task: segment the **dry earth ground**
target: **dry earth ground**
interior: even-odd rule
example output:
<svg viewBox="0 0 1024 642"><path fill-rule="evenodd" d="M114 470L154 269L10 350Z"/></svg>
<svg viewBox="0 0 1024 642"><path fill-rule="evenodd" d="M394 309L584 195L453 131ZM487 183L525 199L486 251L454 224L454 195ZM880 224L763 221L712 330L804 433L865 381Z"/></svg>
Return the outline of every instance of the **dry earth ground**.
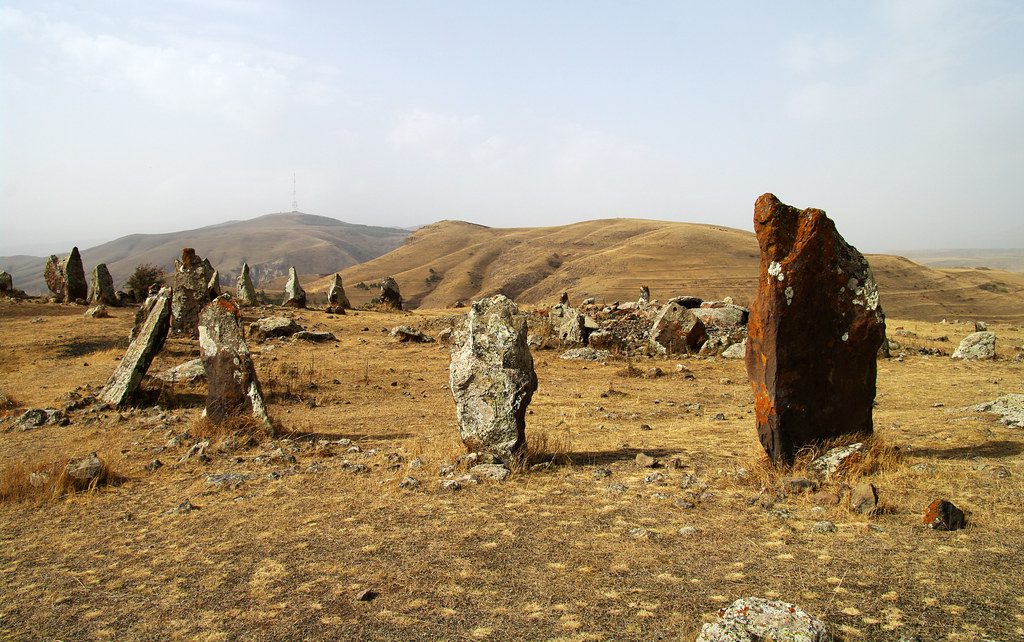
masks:
<svg viewBox="0 0 1024 642"><path fill-rule="evenodd" d="M977 364L913 355L880 363L876 431L904 452L901 462L871 476L886 510L870 519L837 507L816 510L809 496L761 492L752 473L758 457L749 390L742 362L702 359L638 361L640 368L659 366L668 374L655 380L620 376L625 364L563 361L552 351L535 353L540 385L527 420L530 441L564 453L572 462L450 492L440 490L439 467L461 453L447 381L448 351L442 344L398 344L381 330L402 323L437 330L446 323L443 311L327 317L319 311L297 313L303 325L335 331L341 342L324 346L279 340L252 346L273 415L291 435L271 443L176 464L191 442L168 447L168 439L194 428L205 389L146 383L152 400L136 410L75 413L70 425L0 433L0 469L19 461L46 462L95 450L127 479L123 484L53 502L29 501L0 504L0 638L65 640L490 639L568 640L693 639L700 625L737 597L756 595L788 600L829 621L839 639L1017 639L1024 634L1024 587L1019 572L1024 553L1024 433L968 407L1022 389L1024 365L1009 360L1024 338L1021 328L997 323L999 361ZM134 310L113 310L113 319L84 319L80 307L25 303L0 305L0 390L23 408L46 406L82 384L103 385L122 353ZM889 320L890 334L900 326L924 338L897 337L904 345L951 350L973 327ZM919 524L924 505L943 496L969 511L970 528L955 532L931 532ZM198 354L190 341L171 340L150 372L157 372ZM680 469L639 469L633 461L637 452L681 459ZM207 475L229 471L247 476L234 490L207 483ZM810 526L826 518L839 526L835 533L812 534ZM398 489L407 473L423 482L418 491ZM361 452L317 440L350 438ZM167 513L187 498L198 508L190 513ZM366 588L380 594L372 602L355 599ZM151 474L144 467L155 457L167 464ZM691 381L674 369L681 362L696 375ZM269 455L278 445L295 463ZM644 482L654 472L665 480Z"/></svg>

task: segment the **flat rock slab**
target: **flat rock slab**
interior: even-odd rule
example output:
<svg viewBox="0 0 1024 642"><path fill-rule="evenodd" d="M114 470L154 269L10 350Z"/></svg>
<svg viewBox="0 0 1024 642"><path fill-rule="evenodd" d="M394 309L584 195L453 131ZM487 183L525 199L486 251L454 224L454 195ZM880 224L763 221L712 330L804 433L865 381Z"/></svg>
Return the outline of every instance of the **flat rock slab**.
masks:
<svg viewBox="0 0 1024 642"><path fill-rule="evenodd" d="M304 329L291 318L277 316L275 317L267 317L261 318L250 324L248 333L250 338L257 341L262 341L270 338L279 337L288 337Z"/></svg>

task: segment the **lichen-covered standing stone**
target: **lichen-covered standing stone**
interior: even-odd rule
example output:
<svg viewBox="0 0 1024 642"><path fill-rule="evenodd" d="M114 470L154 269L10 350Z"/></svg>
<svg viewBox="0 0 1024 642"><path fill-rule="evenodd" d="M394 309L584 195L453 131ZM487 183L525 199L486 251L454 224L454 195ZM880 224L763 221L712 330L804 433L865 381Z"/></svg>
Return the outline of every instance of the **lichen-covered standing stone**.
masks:
<svg viewBox="0 0 1024 642"><path fill-rule="evenodd" d="M49 256L44 268L44 278L48 288L59 302L70 303L87 300L88 289L81 257L78 248L74 247L70 253L63 260L54 255Z"/></svg>
<svg viewBox="0 0 1024 642"><path fill-rule="evenodd" d="M463 325L453 338L450 368L450 385L456 404L456 411L462 439L469 451L488 453L508 463L525 445L525 414L538 383L527 341L527 319L512 301L502 295L496 295L473 303Z"/></svg>
<svg viewBox="0 0 1024 642"><path fill-rule="evenodd" d="M756 199L753 222L761 253L758 291L749 318L746 364L754 394L757 428L761 444L773 461L789 463L797 450L812 443L845 435L872 432L872 407L876 389L876 355L885 335L885 318L880 305L877 288L866 259L843 239L823 210L814 209L799 210L781 203L773 194L766 194Z"/></svg>
<svg viewBox="0 0 1024 642"><path fill-rule="evenodd" d="M199 258L193 248L183 248L181 261L175 261L175 271L172 282L173 286L171 333L178 335L196 336L197 332L199 314L208 300L208 287L212 272L204 261Z"/></svg>
<svg viewBox="0 0 1024 642"><path fill-rule="evenodd" d="M119 302L113 286L113 279L106 265L102 263L95 266L92 273L90 298L89 301L93 304L101 304L111 306L118 306Z"/></svg>
<svg viewBox="0 0 1024 642"><path fill-rule="evenodd" d="M348 309L352 307L344 289L342 279L339 274L335 273L328 291L328 305L331 310L336 312L343 313L345 309Z"/></svg>
<svg viewBox="0 0 1024 642"><path fill-rule="evenodd" d="M99 396L100 400L115 406L121 406L131 401L137 392L143 378L151 363L164 344L170 324L170 309L171 289L164 287L152 299L145 322L139 328L123 358Z"/></svg>
<svg viewBox="0 0 1024 642"><path fill-rule="evenodd" d="M236 285L236 295L235 299L238 305L245 306L254 306L258 304L257 296L250 275L250 269L247 263L243 263Z"/></svg>
<svg viewBox="0 0 1024 642"><path fill-rule="evenodd" d="M293 266L289 268L289 276L285 290L285 297L283 303L284 306L298 308L306 308L306 294L299 282L296 268Z"/></svg>
<svg viewBox="0 0 1024 642"><path fill-rule="evenodd" d="M267 434L273 434L273 427L268 416L261 389L247 345L243 337L239 310L228 294L216 298L202 310L198 327L201 355L208 385L208 393L204 415L217 424L236 417L250 416L265 428Z"/></svg>

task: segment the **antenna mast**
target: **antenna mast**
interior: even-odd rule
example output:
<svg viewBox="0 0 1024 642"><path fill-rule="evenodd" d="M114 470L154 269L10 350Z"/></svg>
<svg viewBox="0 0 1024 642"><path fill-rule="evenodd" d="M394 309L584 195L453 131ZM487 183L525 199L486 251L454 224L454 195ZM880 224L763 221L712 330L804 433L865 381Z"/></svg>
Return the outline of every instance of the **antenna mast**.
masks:
<svg viewBox="0 0 1024 642"><path fill-rule="evenodd" d="M293 195L292 204L293 212L297 213L298 212L296 192L296 181L295 174L293 171Z"/></svg>

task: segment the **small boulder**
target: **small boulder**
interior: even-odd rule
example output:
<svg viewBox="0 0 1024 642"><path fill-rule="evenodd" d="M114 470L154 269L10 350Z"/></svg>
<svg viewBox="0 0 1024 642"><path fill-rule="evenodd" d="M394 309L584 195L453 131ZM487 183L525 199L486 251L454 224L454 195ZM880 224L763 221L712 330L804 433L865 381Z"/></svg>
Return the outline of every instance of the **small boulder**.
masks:
<svg viewBox="0 0 1024 642"><path fill-rule="evenodd" d="M707 339L708 335L704 323L697 317L691 309L685 307L677 300L673 299L663 306L657 315L649 331L650 346L655 354L672 354L696 352Z"/></svg>
<svg viewBox="0 0 1024 642"><path fill-rule="evenodd" d="M872 515L878 510L878 495L876 487L873 484L865 482L857 485L852 490L850 495L849 504L851 510L856 513L866 515Z"/></svg>
<svg viewBox="0 0 1024 642"><path fill-rule="evenodd" d="M325 342L338 341L337 337L333 333L326 331L315 331L301 330L292 335L292 340L298 340L319 343Z"/></svg>
<svg viewBox="0 0 1024 642"><path fill-rule="evenodd" d="M945 499L936 499L925 509L922 520L925 526L937 530L951 531L964 528L966 524L965 513L951 502Z"/></svg>
<svg viewBox="0 0 1024 642"><path fill-rule="evenodd" d="M65 471L67 475L78 482L90 483L99 480L104 471L104 465L95 452L83 457L70 460L66 466Z"/></svg>
<svg viewBox="0 0 1024 642"><path fill-rule="evenodd" d="M996 335L993 332L983 331L981 332L975 332L966 336L960 343L956 350L952 354L951 358L955 359L972 360L989 360L995 358Z"/></svg>
<svg viewBox="0 0 1024 642"><path fill-rule="evenodd" d="M288 337L302 330L302 327L291 318L278 316L274 317L267 317L261 318L249 325L248 335L250 339L257 341L264 341L270 338L279 337Z"/></svg>
<svg viewBox="0 0 1024 642"><path fill-rule="evenodd" d="M88 309L83 315L89 318L110 318L111 316L106 305L101 304Z"/></svg>
<svg viewBox="0 0 1024 642"><path fill-rule="evenodd" d="M434 341L433 338L416 329L404 325L402 326L397 326L391 329L390 335L395 338L400 342L429 343Z"/></svg>
<svg viewBox="0 0 1024 642"><path fill-rule="evenodd" d="M797 642L832 642L832 637L825 623L811 616L797 606L779 601L770 601L762 598L750 597L737 600L720 612L720 620L714 623L704 624L695 642L757 642L763 640L771 640Z"/></svg>
<svg viewBox="0 0 1024 642"><path fill-rule="evenodd" d="M861 442L831 449L821 456L813 460L809 467L813 473L829 481L836 473L841 473L844 468L854 464L862 459L867 450L866 446Z"/></svg>
<svg viewBox="0 0 1024 642"><path fill-rule="evenodd" d="M722 358L731 359L745 359L747 342L745 338L742 342L730 344L720 355Z"/></svg>

